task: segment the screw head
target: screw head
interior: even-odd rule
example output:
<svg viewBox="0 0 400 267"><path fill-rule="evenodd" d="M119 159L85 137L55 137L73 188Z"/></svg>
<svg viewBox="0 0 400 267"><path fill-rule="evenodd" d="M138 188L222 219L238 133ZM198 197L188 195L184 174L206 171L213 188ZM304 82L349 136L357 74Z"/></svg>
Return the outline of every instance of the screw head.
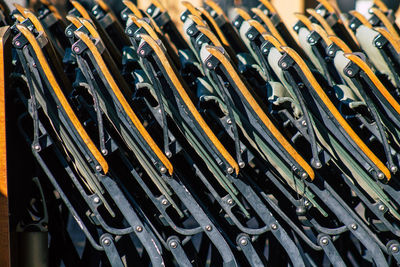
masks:
<svg viewBox="0 0 400 267"><path fill-rule="evenodd" d="M379 41L375 43L377 47L380 47L382 45L381 42L379 42Z"/></svg>
<svg viewBox="0 0 400 267"><path fill-rule="evenodd" d="M332 56L334 53L334 51L332 50L330 50L329 49L328 54Z"/></svg>
<svg viewBox="0 0 400 267"><path fill-rule="evenodd" d="M108 238L107 238L103 240L103 244L107 246L109 246L111 244L111 240Z"/></svg>
<svg viewBox="0 0 400 267"><path fill-rule="evenodd" d="M352 223L354 224L351 224L351 228L354 230L357 230L358 229L358 225L356 223Z"/></svg>
<svg viewBox="0 0 400 267"><path fill-rule="evenodd" d="M103 155L107 155L108 154L108 150L106 149L104 149L101 151Z"/></svg>
<svg viewBox="0 0 400 267"><path fill-rule="evenodd" d="M166 199L164 199L160 202L164 205L167 205L168 204L168 200Z"/></svg>
<svg viewBox="0 0 400 267"><path fill-rule="evenodd" d="M234 26L238 26L239 25L239 21L236 20L234 23Z"/></svg>
<svg viewBox="0 0 400 267"><path fill-rule="evenodd" d="M97 204L100 202L100 198L96 196L96 197L93 198L93 202Z"/></svg>
<svg viewBox="0 0 400 267"><path fill-rule="evenodd" d="M384 174L381 172L378 173L378 178L381 179L385 178L384 177Z"/></svg>
<svg viewBox="0 0 400 267"><path fill-rule="evenodd" d="M316 41L311 37L308 39L309 43L314 43Z"/></svg>
<svg viewBox="0 0 400 267"><path fill-rule="evenodd" d="M241 238L240 241L239 241L242 246L246 246L248 244L248 240L245 238Z"/></svg>
<svg viewBox="0 0 400 267"><path fill-rule="evenodd" d="M233 198L232 200L231 198L227 200L227 203L230 205L234 204L233 203Z"/></svg>
<svg viewBox="0 0 400 267"><path fill-rule="evenodd" d="M189 35L192 35L194 33L192 29L190 29L187 31Z"/></svg>
<svg viewBox="0 0 400 267"><path fill-rule="evenodd" d="M294 28L295 31L298 31L299 30L299 26L296 25Z"/></svg>
<svg viewBox="0 0 400 267"><path fill-rule="evenodd" d="M252 39L254 37L253 34L250 33L246 36L250 39Z"/></svg>
<svg viewBox="0 0 400 267"><path fill-rule="evenodd" d="M271 229L273 230L277 230L278 229L278 225L274 223L272 224L271 225Z"/></svg>
<svg viewBox="0 0 400 267"><path fill-rule="evenodd" d="M207 65L207 67L211 68L213 66L211 62L209 62L205 65Z"/></svg>
<svg viewBox="0 0 400 267"><path fill-rule="evenodd" d="M264 48L263 51L264 55L265 54L268 52L267 48Z"/></svg>
<svg viewBox="0 0 400 267"><path fill-rule="evenodd" d="M321 244L326 245L330 242L329 241L328 238L325 237L321 239Z"/></svg>
<svg viewBox="0 0 400 267"><path fill-rule="evenodd" d="M102 169L103 168L99 165L97 165L96 168L97 171L101 171Z"/></svg>
<svg viewBox="0 0 400 267"><path fill-rule="evenodd" d="M68 36L72 36L72 31L70 30L68 30L67 33Z"/></svg>
<svg viewBox="0 0 400 267"><path fill-rule="evenodd" d="M16 40L14 44L15 44L15 46L19 47L21 44L21 42L17 40Z"/></svg>
<svg viewBox="0 0 400 267"><path fill-rule="evenodd" d="M303 119L302 124L303 126L307 126L307 122L304 120Z"/></svg>
<svg viewBox="0 0 400 267"><path fill-rule="evenodd" d="M229 118L228 117L227 122L228 124L232 124L232 120Z"/></svg>
<svg viewBox="0 0 400 267"><path fill-rule="evenodd" d="M353 72L350 68L347 72L347 75L351 76L352 74L353 76Z"/></svg>
<svg viewBox="0 0 400 267"><path fill-rule="evenodd" d="M304 204L306 207L310 206L311 203L309 202L311 201L305 200Z"/></svg>
<svg viewBox="0 0 400 267"><path fill-rule="evenodd" d="M143 230L142 226L137 226L136 229L137 232L142 232Z"/></svg>
<svg viewBox="0 0 400 267"><path fill-rule="evenodd" d="M212 226L210 225L208 225L204 228L208 231L211 231L212 230Z"/></svg>
<svg viewBox="0 0 400 267"><path fill-rule="evenodd" d="M399 252L399 247L396 245L392 245L391 248L392 253L396 253Z"/></svg>
<svg viewBox="0 0 400 267"><path fill-rule="evenodd" d="M242 160L240 163L239 161L239 166L240 168L244 168L245 166L245 164Z"/></svg>
<svg viewBox="0 0 400 267"><path fill-rule="evenodd" d="M378 208L380 211L384 211L385 210L385 206L382 204L381 203L378 207Z"/></svg>
<svg viewBox="0 0 400 267"><path fill-rule="evenodd" d="M39 145L35 145L34 148L36 151L40 151L41 150L41 146Z"/></svg>
<svg viewBox="0 0 400 267"><path fill-rule="evenodd" d="M160 172L164 174L165 172L166 174L167 169L163 166L160 168Z"/></svg>
<svg viewBox="0 0 400 267"><path fill-rule="evenodd" d="M196 43L198 43L198 45L202 45L203 42L200 40Z"/></svg>
<svg viewBox="0 0 400 267"><path fill-rule="evenodd" d="M305 172L304 171L301 175L302 178L305 179L308 177L308 174Z"/></svg>
<svg viewBox="0 0 400 267"><path fill-rule="evenodd" d="M184 21L186 20L186 16L181 16L181 20Z"/></svg>
<svg viewBox="0 0 400 267"><path fill-rule="evenodd" d="M143 49L139 51L140 55L145 55L145 49L144 51Z"/></svg>
<svg viewBox="0 0 400 267"><path fill-rule="evenodd" d="M124 19L124 21L127 17L128 16L124 13L123 15L122 13L122 19Z"/></svg>
<svg viewBox="0 0 400 267"><path fill-rule="evenodd" d="M132 33L132 29L128 29L127 32L130 36Z"/></svg>
<svg viewBox="0 0 400 267"><path fill-rule="evenodd" d="M232 167L228 167L227 170L228 173L231 174L233 173L233 168Z"/></svg>
<svg viewBox="0 0 400 267"><path fill-rule="evenodd" d="M169 159L172 155L173 154L169 151L168 152L167 150L166 155Z"/></svg>
<svg viewBox="0 0 400 267"><path fill-rule="evenodd" d="M395 166L391 166L391 168L390 169L392 173L396 173L398 170L399 169Z"/></svg>
<svg viewBox="0 0 400 267"><path fill-rule="evenodd" d="M350 28L354 29L356 25L353 23L350 25Z"/></svg>
<svg viewBox="0 0 400 267"><path fill-rule="evenodd" d="M170 244L171 248L175 249L176 247L177 249L178 243L175 241L171 241Z"/></svg>
<svg viewBox="0 0 400 267"><path fill-rule="evenodd" d="M80 51L80 50L79 46L75 46L73 50L74 50L75 53L79 53Z"/></svg>
<svg viewBox="0 0 400 267"><path fill-rule="evenodd" d="M316 167L318 168L322 167L321 161L320 163L318 160L315 164Z"/></svg>
<svg viewBox="0 0 400 267"><path fill-rule="evenodd" d="M286 62L282 62L281 66L282 68L286 68L287 67L287 63Z"/></svg>

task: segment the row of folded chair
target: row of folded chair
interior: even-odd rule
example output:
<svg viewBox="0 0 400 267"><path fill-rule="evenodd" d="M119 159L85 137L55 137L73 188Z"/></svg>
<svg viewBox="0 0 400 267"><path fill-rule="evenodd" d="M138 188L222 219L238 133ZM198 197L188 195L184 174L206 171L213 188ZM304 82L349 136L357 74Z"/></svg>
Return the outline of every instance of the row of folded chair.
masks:
<svg viewBox="0 0 400 267"><path fill-rule="evenodd" d="M153 0L147 10L140 10L132 1L124 0L125 9L118 15L102 0L97 0L93 8L71 0L72 8L65 17L49 2L43 0L35 11L18 6L10 13L3 2L0 9L0 32L1 88L12 107L6 118L13 118L24 146L28 146L31 154L27 159L36 166L32 175L37 201L25 210L33 215L18 224L19 231L40 231L49 236L51 266L63 262L65 266L263 266L396 266L400 263L400 32L394 13L379 0L375 0L366 17L355 11L343 15L326 0L320 0L315 9L307 9L307 15L296 14L298 21L289 31L269 0L261 0L258 6L250 9L236 8L231 20L213 0L206 0L201 8L182 1L185 10L180 17L183 27L179 28L159 1ZM84 245L78 246L67 227L69 217L77 223Z"/></svg>

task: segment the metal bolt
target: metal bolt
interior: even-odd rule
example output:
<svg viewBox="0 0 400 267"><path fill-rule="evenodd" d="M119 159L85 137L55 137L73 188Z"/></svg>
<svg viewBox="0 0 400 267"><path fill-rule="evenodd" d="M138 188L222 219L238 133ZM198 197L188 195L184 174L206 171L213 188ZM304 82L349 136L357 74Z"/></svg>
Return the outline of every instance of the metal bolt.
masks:
<svg viewBox="0 0 400 267"><path fill-rule="evenodd" d="M100 198L96 196L96 198L95 196L93 200L94 202L94 203L98 204L100 202Z"/></svg>
<svg viewBox="0 0 400 267"><path fill-rule="evenodd" d="M96 10L92 12L94 13L92 14L97 15L98 12Z"/></svg>
<svg viewBox="0 0 400 267"><path fill-rule="evenodd" d="M144 229L140 226L137 226L136 229L137 232L142 232L143 230Z"/></svg>
<svg viewBox="0 0 400 267"><path fill-rule="evenodd" d="M252 39L254 37L253 34L249 33L248 36L249 39Z"/></svg>
<svg viewBox="0 0 400 267"><path fill-rule="evenodd" d="M192 35L193 34L193 30L189 29L188 32L189 35Z"/></svg>
<svg viewBox="0 0 400 267"><path fill-rule="evenodd" d="M311 37L308 39L309 43L314 43L316 41Z"/></svg>
<svg viewBox="0 0 400 267"><path fill-rule="evenodd" d="M382 204L381 203L378 207L378 208L380 211L384 211L385 210L385 206Z"/></svg>
<svg viewBox="0 0 400 267"><path fill-rule="evenodd" d="M232 167L228 167L227 170L227 171L229 174L233 173L233 168Z"/></svg>
<svg viewBox="0 0 400 267"><path fill-rule="evenodd" d="M150 8L148 8L147 11L147 13L152 13L153 10Z"/></svg>
<svg viewBox="0 0 400 267"><path fill-rule="evenodd" d="M246 246L248 243L247 239L246 238L242 238L240 239L240 243L242 246Z"/></svg>
<svg viewBox="0 0 400 267"><path fill-rule="evenodd" d="M211 231L212 230L212 226L210 225L208 225L204 228L208 231Z"/></svg>
<svg viewBox="0 0 400 267"><path fill-rule="evenodd" d="M350 28L354 29L356 25L354 23L350 25Z"/></svg>
<svg viewBox="0 0 400 267"><path fill-rule="evenodd" d="M33 62L32 65L35 69L37 66L35 62Z"/></svg>
<svg viewBox="0 0 400 267"><path fill-rule="evenodd" d="M80 48L77 46L74 47L74 52L77 53L81 52L80 51Z"/></svg>
<svg viewBox="0 0 400 267"><path fill-rule="evenodd" d="M310 201L306 200L305 199L304 205L307 207L311 204Z"/></svg>
<svg viewBox="0 0 400 267"><path fill-rule="evenodd" d="M101 171L102 169L103 168L99 165L97 165L96 168L97 171Z"/></svg>
<svg viewBox="0 0 400 267"><path fill-rule="evenodd" d="M71 36L72 35L72 31L68 30L67 33L68 36Z"/></svg>
<svg viewBox="0 0 400 267"><path fill-rule="evenodd" d="M379 180L380 179L383 179L384 177L384 175L381 171L378 175Z"/></svg>
<svg viewBox="0 0 400 267"><path fill-rule="evenodd" d="M15 42L15 46L19 47L21 44L21 42L17 40Z"/></svg>
<svg viewBox="0 0 400 267"><path fill-rule="evenodd" d="M233 203L233 198L232 200L231 198L227 200L227 203L230 205L234 204Z"/></svg>
<svg viewBox="0 0 400 267"><path fill-rule="evenodd" d="M140 34L136 34L135 37L136 39L140 39Z"/></svg>
<svg viewBox="0 0 400 267"><path fill-rule="evenodd" d="M130 36L132 33L132 29L128 29L127 32Z"/></svg>
<svg viewBox="0 0 400 267"><path fill-rule="evenodd" d="M171 241L170 244L171 248L175 249L176 247L177 249L178 243L175 241Z"/></svg>
<svg viewBox="0 0 400 267"><path fill-rule="evenodd" d="M381 42L377 41L379 42L376 42L376 46L379 47L382 45Z"/></svg>
<svg viewBox="0 0 400 267"><path fill-rule="evenodd" d="M391 166L391 168L390 168L392 173L396 173L398 169L396 166Z"/></svg>
<svg viewBox="0 0 400 267"><path fill-rule="evenodd" d="M166 155L169 159L172 155L173 154L169 151L168 152L167 150Z"/></svg>
<svg viewBox="0 0 400 267"><path fill-rule="evenodd" d="M143 49L138 52L142 55L146 54L145 53L145 51Z"/></svg>
<svg viewBox="0 0 400 267"><path fill-rule="evenodd" d="M168 204L168 200L166 199L164 199L160 202L164 205L167 205Z"/></svg>
<svg viewBox="0 0 400 267"><path fill-rule="evenodd" d="M296 25L294 28L295 31L298 31L299 30L299 26Z"/></svg>
<svg viewBox="0 0 400 267"><path fill-rule="evenodd" d="M329 241L328 238L325 237L321 239L321 244L326 245L330 242Z"/></svg>
<svg viewBox="0 0 400 267"><path fill-rule="evenodd" d="M239 166L240 168L244 168L245 166L245 164L242 160L240 163L239 161Z"/></svg>
<svg viewBox="0 0 400 267"><path fill-rule="evenodd" d="M334 51L333 50L329 50L328 54L331 55L335 54L334 53Z"/></svg>
<svg viewBox="0 0 400 267"><path fill-rule="evenodd" d="M287 67L287 63L286 62L282 62L281 66L282 68L286 68Z"/></svg>
<svg viewBox="0 0 400 267"><path fill-rule="evenodd" d="M34 148L37 152L38 151L41 149L40 145L35 145Z"/></svg>
<svg viewBox="0 0 400 267"><path fill-rule="evenodd" d="M274 223L272 224L271 225L271 229L274 230L278 229L278 225Z"/></svg>
<svg viewBox="0 0 400 267"><path fill-rule="evenodd" d="M111 244L111 240L107 238L103 240L104 245L109 246Z"/></svg>
<svg viewBox="0 0 400 267"><path fill-rule="evenodd" d="M234 24L234 26L238 26L239 25L239 21L235 21Z"/></svg>
<svg viewBox="0 0 400 267"><path fill-rule="evenodd" d="M108 150L107 149L103 149L102 152L103 155L107 155L108 154Z"/></svg>
<svg viewBox="0 0 400 267"><path fill-rule="evenodd" d="M267 48L264 48L263 50L263 54L264 52L265 54L268 52Z"/></svg>
<svg viewBox="0 0 400 267"><path fill-rule="evenodd" d="M347 72L347 73L349 76L353 75L353 72L350 68Z"/></svg>
<svg viewBox="0 0 400 267"><path fill-rule="evenodd" d="M186 16L181 16L181 20L184 21L186 20Z"/></svg>
<svg viewBox="0 0 400 267"><path fill-rule="evenodd" d="M210 62L208 62L207 65L207 67L211 68L212 67L212 63Z"/></svg>
<svg viewBox="0 0 400 267"><path fill-rule="evenodd" d="M203 43L200 39L198 42L198 45L201 45Z"/></svg>
<svg viewBox="0 0 400 267"><path fill-rule="evenodd" d="M123 15L122 13L122 19L124 19L124 21L127 17L128 16L124 13Z"/></svg>
<svg viewBox="0 0 400 267"><path fill-rule="evenodd" d="M305 179L308 177L308 174L305 172L303 172L301 176L304 180Z"/></svg>
<svg viewBox="0 0 400 267"><path fill-rule="evenodd" d="M321 162L317 161L315 164L317 168L323 167L322 166Z"/></svg>
<svg viewBox="0 0 400 267"><path fill-rule="evenodd" d="M392 253L396 253L399 252L399 247L396 245L392 245L391 248Z"/></svg>
<svg viewBox="0 0 400 267"><path fill-rule="evenodd" d="M232 121L229 117L227 120L228 125L229 124L233 123L232 122Z"/></svg>
<svg viewBox="0 0 400 267"><path fill-rule="evenodd" d="M167 169L163 166L160 168L160 172L162 173L166 173Z"/></svg>
<svg viewBox="0 0 400 267"><path fill-rule="evenodd" d="M351 227L353 230L357 230L358 227L357 224L353 223L352 225L351 223Z"/></svg>
<svg viewBox="0 0 400 267"><path fill-rule="evenodd" d="M307 126L307 122L304 120L303 119L302 124L303 126Z"/></svg>

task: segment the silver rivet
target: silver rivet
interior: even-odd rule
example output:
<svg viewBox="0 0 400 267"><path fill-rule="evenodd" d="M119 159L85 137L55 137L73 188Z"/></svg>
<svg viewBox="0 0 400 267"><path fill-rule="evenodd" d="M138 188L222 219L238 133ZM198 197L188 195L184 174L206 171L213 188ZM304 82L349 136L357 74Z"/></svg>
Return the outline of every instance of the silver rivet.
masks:
<svg viewBox="0 0 400 267"><path fill-rule="evenodd" d="M239 166L240 168L244 168L245 166L245 164L242 160L240 163L239 161Z"/></svg>
<svg viewBox="0 0 400 267"><path fill-rule="evenodd" d="M136 39L140 39L140 34L136 34L135 37Z"/></svg>
<svg viewBox="0 0 400 267"><path fill-rule="evenodd" d="M326 245L330 242L329 241L328 238L325 237L321 239L321 244Z"/></svg>
<svg viewBox="0 0 400 267"><path fill-rule="evenodd" d="M228 167L227 170L227 171L229 174L233 173L233 168L232 167Z"/></svg>
<svg viewBox="0 0 400 267"><path fill-rule="evenodd" d="M212 230L212 226L210 225L208 225L204 228L208 231L211 231Z"/></svg>
<svg viewBox="0 0 400 267"><path fill-rule="evenodd" d="M240 25L239 24L239 21L235 21L234 24L236 26Z"/></svg>
<svg viewBox="0 0 400 267"><path fill-rule="evenodd" d="M138 52L142 55L146 54L145 53L145 51L143 49Z"/></svg>
<svg viewBox="0 0 400 267"><path fill-rule="evenodd" d="M143 230L144 229L140 226L137 226L136 229L137 232L142 232Z"/></svg>
<svg viewBox="0 0 400 267"><path fill-rule="evenodd" d="M127 32L130 36L132 33L132 29L128 29Z"/></svg>
<svg viewBox="0 0 400 267"><path fill-rule="evenodd" d="M391 250L393 253L397 253L399 251L399 247L396 245L392 245L391 248Z"/></svg>
<svg viewBox="0 0 400 267"><path fill-rule="evenodd" d="M391 168L390 168L392 173L396 173L398 169L396 166L391 166Z"/></svg>
<svg viewBox="0 0 400 267"><path fill-rule="evenodd" d="M108 154L108 150L107 149L103 149L102 152L103 155L107 155Z"/></svg>
<svg viewBox="0 0 400 267"><path fill-rule="evenodd" d="M283 67L281 68L286 68L287 67L287 63L286 62L282 62L281 66Z"/></svg>
<svg viewBox="0 0 400 267"><path fill-rule="evenodd" d="M227 120L228 125L229 124L233 123L232 122L232 121L229 117Z"/></svg>
<svg viewBox="0 0 400 267"><path fill-rule="evenodd" d="M166 173L167 169L163 166L160 168L160 172L162 173Z"/></svg>
<svg viewBox="0 0 400 267"><path fill-rule="evenodd" d="M128 16L124 13L122 16L123 19L125 20L127 17Z"/></svg>
<svg viewBox="0 0 400 267"><path fill-rule="evenodd" d="M303 179L307 178L308 176L309 175L305 172L303 172L301 176Z"/></svg>
<svg viewBox="0 0 400 267"><path fill-rule="evenodd" d="M315 164L317 168L323 167L322 166L321 162L317 161Z"/></svg>
<svg viewBox="0 0 400 267"><path fill-rule="evenodd" d="M227 203L230 205L234 204L233 203L233 198L232 200L231 198L227 200Z"/></svg>
<svg viewBox="0 0 400 267"><path fill-rule="evenodd" d="M96 198L95 196L93 200L94 202L94 203L98 204L100 202L100 198L96 196Z"/></svg>
<svg viewBox="0 0 400 267"><path fill-rule="evenodd" d="M299 26L295 26L294 29L296 31L300 30L299 29Z"/></svg>
<svg viewBox="0 0 400 267"><path fill-rule="evenodd" d="M193 34L193 30L189 29L188 32L189 35L192 35Z"/></svg>
<svg viewBox="0 0 400 267"><path fill-rule="evenodd" d="M278 225L274 223L272 224L271 225L271 229L273 230L277 230L278 229Z"/></svg>
<svg viewBox="0 0 400 267"><path fill-rule="evenodd" d="M347 73L349 76L353 75L353 72L350 68L347 72Z"/></svg>
<svg viewBox="0 0 400 267"><path fill-rule="evenodd" d="M384 211L385 210L385 206L382 204L381 203L378 207L378 208L380 211Z"/></svg>
<svg viewBox="0 0 400 267"><path fill-rule="evenodd" d="M166 155L169 159L172 155L173 154L169 151L168 152L167 150Z"/></svg>
<svg viewBox="0 0 400 267"><path fill-rule="evenodd" d="M147 11L147 13L152 13L153 10L150 8L148 8Z"/></svg>
<svg viewBox="0 0 400 267"><path fill-rule="evenodd" d="M77 53L81 52L80 51L80 48L77 46L74 47L74 52Z"/></svg>
<svg viewBox="0 0 400 267"><path fill-rule="evenodd" d="M92 14L97 15L98 12L96 10L92 12L94 13Z"/></svg>
<svg viewBox="0 0 400 267"><path fill-rule="evenodd" d="M101 171L102 169L103 168L99 165L97 165L96 168L97 171Z"/></svg>
<svg viewBox="0 0 400 267"><path fill-rule="evenodd" d="M263 51L263 53L267 53L268 52L267 48L264 48Z"/></svg>
<svg viewBox="0 0 400 267"><path fill-rule="evenodd" d="M379 47L382 45L380 42L376 42L376 46Z"/></svg>
<svg viewBox="0 0 400 267"><path fill-rule="evenodd" d="M200 39L198 42L198 45L201 45L203 43Z"/></svg>
<svg viewBox="0 0 400 267"><path fill-rule="evenodd" d="M352 225L351 223L351 227L353 230L357 230L358 227L357 224L353 223Z"/></svg>
<svg viewBox="0 0 400 267"><path fill-rule="evenodd" d="M103 240L104 245L109 246L111 243L110 239L107 238Z"/></svg>
<svg viewBox="0 0 400 267"><path fill-rule="evenodd" d="M334 53L333 50L329 50L328 54L331 55L335 54Z"/></svg>
<svg viewBox="0 0 400 267"><path fill-rule="evenodd" d="M164 199L160 202L164 205L167 205L168 204L168 200L166 199Z"/></svg>
<svg viewBox="0 0 400 267"><path fill-rule="evenodd" d="M384 177L384 175L381 171L378 175L379 180L380 179L383 179Z"/></svg>
<svg viewBox="0 0 400 267"><path fill-rule="evenodd" d="M181 16L181 20L184 21L186 20L186 16Z"/></svg>
<svg viewBox="0 0 400 267"><path fill-rule="evenodd" d="M207 67L211 68L212 67L212 63L210 62L208 62L207 65Z"/></svg>
<svg viewBox="0 0 400 267"><path fill-rule="evenodd" d="M72 35L72 31L68 30L67 33L68 36L71 36Z"/></svg>
<svg viewBox="0 0 400 267"><path fill-rule="evenodd" d="M305 200L304 204L305 206L309 206L310 205L310 201L306 200Z"/></svg>
<svg viewBox="0 0 400 267"><path fill-rule="evenodd" d="M303 126L307 126L307 122L304 120L303 119L302 124Z"/></svg>
<svg viewBox="0 0 400 267"><path fill-rule="evenodd" d="M40 145L35 145L34 148L37 152L38 151L41 149Z"/></svg>
<svg viewBox="0 0 400 267"><path fill-rule="evenodd" d="M350 25L350 28L354 29L356 25L354 23Z"/></svg>
<svg viewBox="0 0 400 267"><path fill-rule="evenodd" d="M17 40L16 42L15 40L15 46L19 47L21 44L21 42Z"/></svg>
<svg viewBox="0 0 400 267"><path fill-rule="evenodd" d="M311 36L309 39L309 43L314 43L315 41Z"/></svg>
<svg viewBox="0 0 400 267"><path fill-rule="evenodd" d="M248 243L247 239L246 238L242 238L240 239L240 243L242 246L246 246Z"/></svg>
<svg viewBox="0 0 400 267"><path fill-rule="evenodd" d="M170 244L171 248L175 249L176 247L177 249L178 243L175 241L171 241Z"/></svg>
<svg viewBox="0 0 400 267"><path fill-rule="evenodd" d="M253 34L249 33L251 34L248 34L248 38L251 39L254 37Z"/></svg>

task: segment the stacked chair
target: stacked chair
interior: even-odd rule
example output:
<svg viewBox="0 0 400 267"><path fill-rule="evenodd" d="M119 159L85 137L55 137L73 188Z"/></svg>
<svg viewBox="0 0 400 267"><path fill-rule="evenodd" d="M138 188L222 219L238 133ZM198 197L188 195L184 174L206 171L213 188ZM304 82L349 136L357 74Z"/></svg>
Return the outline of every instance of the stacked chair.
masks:
<svg viewBox="0 0 400 267"><path fill-rule="evenodd" d="M25 160L32 169L30 177L18 177L20 183L30 183L28 203L16 229L21 232L40 232L42 237L31 240L30 246L39 251L51 266L158 266L395 266L400 264L400 33L394 13L378 0L374 1L367 17L355 11L343 15L326 0L304 14L296 14L298 22L289 30L272 4L266 0L251 8L237 7L231 20L213 0L206 0L201 8L182 1L185 10L180 17L182 27L178 27L158 0L152 0L147 10L141 10L132 1L124 0L125 9L118 15L102 0L97 0L93 8L71 0L72 9L64 16L49 2L43 0L35 11L17 5L12 13L1 3L0 21L2 72L2 91L12 105L6 113L18 129L12 138L28 151Z"/></svg>

